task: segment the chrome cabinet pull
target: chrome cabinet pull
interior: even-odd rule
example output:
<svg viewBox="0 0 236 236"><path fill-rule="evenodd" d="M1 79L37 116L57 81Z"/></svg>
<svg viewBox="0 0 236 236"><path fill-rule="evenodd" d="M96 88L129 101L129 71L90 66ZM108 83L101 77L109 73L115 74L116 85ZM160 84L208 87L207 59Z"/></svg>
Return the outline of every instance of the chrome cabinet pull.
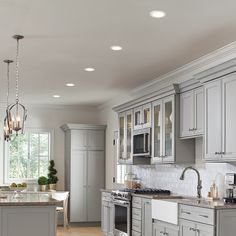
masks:
<svg viewBox="0 0 236 236"><path fill-rule="evenodd" d="M209 216L205 215L198 215L205 218L209 218Z"/></svg>
<svg viewBox="0 0 236 236"><path fill-rule="evenodd" d="M196 231L196 229L191 227L188 229L191 231Z"/></svg>
<svg viewBox="0 0 236 236"><path fill-rule="evenodd" d="M191 215L191 212L182 211L182 213L186 214Z"/></svg>

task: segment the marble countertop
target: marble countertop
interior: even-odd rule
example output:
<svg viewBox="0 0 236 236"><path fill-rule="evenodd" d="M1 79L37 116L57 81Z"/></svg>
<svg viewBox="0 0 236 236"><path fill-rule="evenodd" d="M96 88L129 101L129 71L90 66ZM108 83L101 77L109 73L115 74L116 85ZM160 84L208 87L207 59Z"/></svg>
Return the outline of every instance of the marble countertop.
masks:
<svg viewBox="0 0 236 236"><path fill-rule="evenodd" d="M187 205L192 206L207 208L214 209L236 209L236 204L230 203L225 203L222 199L218 200L212 200L204 198L199 199L195 197L185 197L179 196L181 197L178 197L170 199L162 199L162 200L170 202L176 202L179 204ZM156 199L161 199L159 198L153 198Z"/></svg>
<svg viewBox="0 0 236 236"><path fill-rule="evenodd" d="M29 193L25 192L19 194L21 195L17 197L16 193L12 192L1 192L0 195L0 206L54 206L59 205L61 201L55 198L54 199L52 194L44 193L46 194L38 193Z"/></svg>

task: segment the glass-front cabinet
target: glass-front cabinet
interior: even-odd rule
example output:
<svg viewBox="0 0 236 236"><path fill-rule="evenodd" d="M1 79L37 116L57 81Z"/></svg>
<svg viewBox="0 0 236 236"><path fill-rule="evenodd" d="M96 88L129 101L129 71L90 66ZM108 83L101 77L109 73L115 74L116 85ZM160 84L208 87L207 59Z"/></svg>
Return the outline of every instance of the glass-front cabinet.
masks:
<svg viewBox="0 0 236 236"><path fill-rule="evenodd" d="M118 163L121 164L131 164L132 162L132 151L133 147L132 142L132 128L133 124L132 122L133 120L132 113L133 115L132 110L128 110L130 111L123 112L119 114L119 135L118 152L119 150L118 159Z"/></svg>
<svg viewBox="0 0 236 236"><path fill-rule="evenodd" d="M174 96L172 96L156 101L152 103L152 108L153 112L152 117L153 126L152 133L153 140L152 141L152 151L153 155L152 159L152 163L170 163L174 162L174 140L175 135L174 133L175 129L174 100Z"/></svg>
<svg viewBox="0 0 236 236"><path fill-rule="evenodd" d="M142 106L134 108L134 129L137 130L135 129L147 128L151 127L151 103L149 103Z"/></svg>

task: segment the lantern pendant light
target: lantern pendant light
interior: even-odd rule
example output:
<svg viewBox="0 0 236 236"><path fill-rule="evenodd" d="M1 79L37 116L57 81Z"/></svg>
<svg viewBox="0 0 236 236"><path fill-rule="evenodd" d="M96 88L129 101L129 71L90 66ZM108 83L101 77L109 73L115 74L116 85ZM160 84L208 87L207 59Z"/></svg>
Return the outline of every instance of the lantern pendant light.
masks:
<svg viewBox="0 0 236 236"><path fill-rule="evenodd" d="M12 133L12 121L11 117L9 113L9 92L10 86L9 75L9 71L10 63L14 62L11 60L4 60L4 63L8 64L7 65L7 100L6 115L4 121L4 139L5 141L9 141L10 140L10 136Z"/></svg>
<svg viewBox="0 0 236 236"><path fill-rule="evenodd" d="M19 40L23 39L24 37L25 36L18 35L14 35L13 38L16 39L17 43L16 54L16 100L14 104L10 106L9 107L8 112L9 110L9 116L11 117L12 121L12 129L15 133L17 136L19 132L19 130L22 135L24 132L24 127L27 116L27 111L24 105L22 105L19 101Z"/></svg>

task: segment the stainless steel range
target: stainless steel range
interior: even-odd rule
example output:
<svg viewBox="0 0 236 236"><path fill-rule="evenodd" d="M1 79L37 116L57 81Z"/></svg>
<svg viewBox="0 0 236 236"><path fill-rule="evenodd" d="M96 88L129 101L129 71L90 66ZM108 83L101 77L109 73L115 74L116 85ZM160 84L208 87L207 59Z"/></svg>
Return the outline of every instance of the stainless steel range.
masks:
<svg viewBox="0 0 236 236"><path fill-rule="evenodd" d="M114 207L114 236L131 236L131 229L132 231L131 225L131 221L132 221L131 217L131 213L132 205L131 207L132 201L132 194L142 194L163 195L170 195L171 192L168 190L156 189L146 188L144 189L140 189L134 190L126 189L114 191L112 191L112 195Z"/></svg>

